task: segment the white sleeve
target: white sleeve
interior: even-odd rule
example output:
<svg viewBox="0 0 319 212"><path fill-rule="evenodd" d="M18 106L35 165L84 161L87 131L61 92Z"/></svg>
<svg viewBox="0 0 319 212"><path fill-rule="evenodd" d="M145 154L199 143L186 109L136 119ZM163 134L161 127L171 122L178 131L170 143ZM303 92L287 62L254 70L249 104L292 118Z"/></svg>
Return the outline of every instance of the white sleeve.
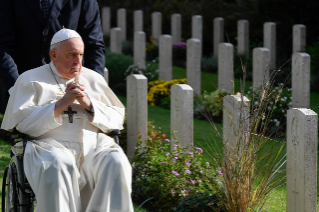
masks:
<svg viewBox="0 0 319 212"><path fill-rule="evenodd" d="M43 106L39 106L28 116L16 126L16 129L20 132L28 135L32 137L38 137L53 129L54 129L62 125L62 119L61 115L57 116L57 121L54 116L55 102Z"/></svg>
<svg viewBox="0 0 319 212"><path fill-rule="evenodd" d="M114 130L122 130L123 128L124 119L125 113L124 108L116 107L118 106L110 106L103 103L99 101L93 100L91 100L94 109L94 113L93 118L91 118L90 122L104 132L108 132ZM87 115L90 117L91 116L92 117L91 115Z"/></svg>

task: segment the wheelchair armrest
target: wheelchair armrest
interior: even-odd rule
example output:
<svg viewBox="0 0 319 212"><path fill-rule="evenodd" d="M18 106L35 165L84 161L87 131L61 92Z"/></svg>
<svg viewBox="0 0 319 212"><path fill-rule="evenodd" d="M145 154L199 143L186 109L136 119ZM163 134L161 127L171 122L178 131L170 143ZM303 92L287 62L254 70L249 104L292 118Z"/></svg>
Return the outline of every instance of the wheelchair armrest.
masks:
<svg viewBox="0 0 319 212"><path fill-rule="evenodd" d="M119 139L118 135L122 134L121 133L120 130L114 130L107 134L108 136L113 137L114 141L119 145Z"/></svg>
<svg viewBox="0 0 319 212"><path fill-rule="evenodd" d="M120 130L114 130L111 132L107 134L110 136L120 135L121 134Z"/></svg>

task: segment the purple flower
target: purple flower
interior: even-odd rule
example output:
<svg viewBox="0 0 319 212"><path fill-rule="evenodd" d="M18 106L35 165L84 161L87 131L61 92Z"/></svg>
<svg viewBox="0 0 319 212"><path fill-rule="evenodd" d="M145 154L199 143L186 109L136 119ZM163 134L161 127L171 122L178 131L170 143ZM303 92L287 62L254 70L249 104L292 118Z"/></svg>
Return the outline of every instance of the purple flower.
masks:
<svg viewBox="0 0 319 212"><path fill-rule="evenodd" d="M175 144L173 145L176 147L179 145Z"/></svg>
<svg viewBox="0 0 319 212"><path fill-rule="evenodd" d="M207 162L205 163L208 165L211 163Z"/></svg>
<svg viewBox="0 0 319 212"><path fill-rule="evenodd" d="M164 161L160 163L162 163L163 164L168 162Z"/></svg>
<svg viewBox="0 0 319 212"><path fill-rule="evenodd" d="M222 182L219 181L218 183L220 186L223 185Z"/></svg>
<svg viewBox="0 0 319 212"><path fill-rule="evenodd" d="M176 193L173 189L171 192L172 193Z"/></svg>
<svg viewBox="0 0 319 212"><path fill-rule="evenodd" d="M171 172L177 176L179 176L179 174L175 171L173 171Z"/></svg>
<svg viewBox="0 0 319 212"><path fill-rule="evenodd" d="M202 148L197 147L196 149L200 150L201 153L203 153L203 152Z"/></svg>
<svg viewBox="0 0 319 212"><path fill-rule="evenodd" d="M201 183L203 181L199 180L197 181Z"/></svg>
<svg viewBox="0 0 319 212"><path fill-rule="evenodd" d="M200 153L196 151L195 154Z"/></svg>
<svg viewBox="0 0 319 212"><path fill-rule="evenodd" d="M171 154L168 152L165 154L169 156Z"/></svg>
<svg viewBox="0 0 319 212"><path fill-rule="evenodd" d="M190 181L193 185L195 182L194 180L190 180Z"/></svg>
<svg viewBox="0 0 319 212"><path fill-rule="evenodd" d="M190 163L186 163L186 164L189 168L191 165Z"/></svg>
<svg viewBox="0 0 319 212"><path fill-rule="evenodd" d="M203 174L203 171L200 171L201 174Z"/></svg>
<svg viewBox="0 0 319 212"><path fill-rule="evenodd" d="M182 48L182 49L186 49L187 45L185 42L180 42L173 44L173 47Z"/></svg>
<svg viewBox="0 0 319 212"><path fill-rule="evenodd" d="M173 210L176 210L176 207L174 207Z"/></svg>
<svg viewBox="0 0 319 212"><path fill-rule="evenodd" d="M170 140L169 139L165 139L166 142L170 142Z"/></svg>
<svg viewBox="0 0 319 212"><path fill-rule="evenodd" d="M191 171L188 169L186 169L186 173L191 174Z"/></svg>
<svg viewBox="0 0 319 212"><path fill-rule="evenodd" d="M179 187L178 183L176 186L177 187Z"/></svg>
<svg viewBox="0 0 319 212"><path fill-rule="evenodd" d="M175 160L179 159L177 158L179 157L174 157Z"/></svg>
<svg viewBox="0 0 319 212"><path fill-rule="evenodd" d="M223 173L220 171L218 171L218 174L222 176L223 176Z"/></svg>
<svg viewBox="0 0 319 212"><path fill-rule="evenodd" d="M214 161L217 161L215 160L217 159L213 158Z"/></svg>
<svg viewBox="0 0 319 212"><path fill-rule="evenodd" d="M191 152L187 152L192 155L194 153Z"/></svg>

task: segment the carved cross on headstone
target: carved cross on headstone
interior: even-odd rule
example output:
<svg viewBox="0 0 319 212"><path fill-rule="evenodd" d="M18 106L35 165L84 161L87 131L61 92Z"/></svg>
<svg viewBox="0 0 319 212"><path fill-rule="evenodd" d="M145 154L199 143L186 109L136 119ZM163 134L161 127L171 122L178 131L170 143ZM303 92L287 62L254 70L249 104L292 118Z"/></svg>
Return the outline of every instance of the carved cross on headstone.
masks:
<svg viewBox="0 0 319 212"><path fill-rule="evenodd" d="M64 114L67 114L69 118L69 123L73 123L73 114L77 114L77 111L72 111L72 107L70 105L68 108L68 111L64 111Z"/></svg>

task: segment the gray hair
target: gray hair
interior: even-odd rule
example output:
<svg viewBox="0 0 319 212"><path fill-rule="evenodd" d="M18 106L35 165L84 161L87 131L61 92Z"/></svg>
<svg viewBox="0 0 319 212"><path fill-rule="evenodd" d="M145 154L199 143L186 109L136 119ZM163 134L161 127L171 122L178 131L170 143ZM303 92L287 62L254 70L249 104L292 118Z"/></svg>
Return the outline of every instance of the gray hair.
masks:
<svg viewBox="0 0 319 212"><path fill-rule="evenodd" d="M59 43L55 43L50 46L50 50L55 49L57 51L59 51L59 49L61 45L62 42L57 42Z"/></svg>

